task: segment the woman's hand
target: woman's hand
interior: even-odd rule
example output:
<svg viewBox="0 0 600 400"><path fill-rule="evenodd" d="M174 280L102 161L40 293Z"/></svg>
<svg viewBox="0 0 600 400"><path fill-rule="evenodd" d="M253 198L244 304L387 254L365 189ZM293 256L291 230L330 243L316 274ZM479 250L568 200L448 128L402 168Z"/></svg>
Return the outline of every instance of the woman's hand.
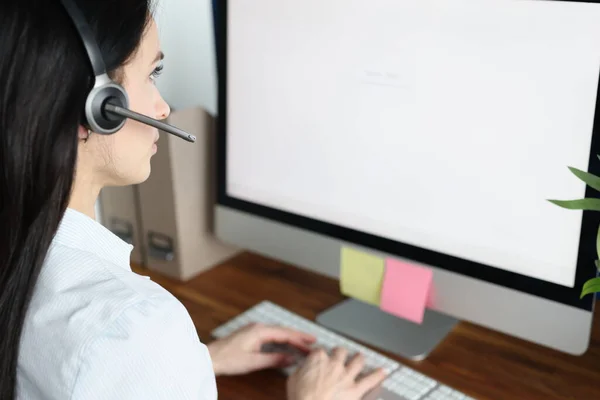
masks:
<svg viewBox="0 0 600 400"><path fill-rule="evenodd" d="M240 375L267 368L282 368L294 363L296 358L287 353L270 353L260 352L263 345L270 343L288 344L307 354L311 351L311 345L317 340L313 336L300 332L281 327L261 324L252 324L242 328L228 336L210 343L207 347L211 356L214 371L216 375Z"/></svg>
<svg viewBox="0 0 600 400"><path fill-rule="evenodd" d="M386 377L385 373L381 368L359 378L359 376L364 366L364 358L360 353L347 362L347 350L343 348L335 348L330 357L323 349L319 349L310 354L302 366L297 369L288 380L287 389L288 400L360 400L367 393L378 386Z"/></svg>

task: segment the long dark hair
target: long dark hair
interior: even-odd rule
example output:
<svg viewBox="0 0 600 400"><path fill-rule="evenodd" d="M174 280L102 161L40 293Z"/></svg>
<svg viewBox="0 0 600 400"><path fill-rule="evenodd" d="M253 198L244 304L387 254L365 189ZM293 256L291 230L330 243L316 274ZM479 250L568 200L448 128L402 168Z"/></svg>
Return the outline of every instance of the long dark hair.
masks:
<svg viewBox="0 0 600 400"><path fill-rule="evenodd" d="M93 74L81 41L60 0L1 0L0 5L0 399L13 399L16 395L16 374L21 334L27 309L36 281L50 245L69 202L75 171L78 143L78 127L82 122L82 112L87 94L91 88ZM111 76L118 80L120 68L134 55L140 43L152 14L152 0L78 0L77 4L90 24Z"/></svg>

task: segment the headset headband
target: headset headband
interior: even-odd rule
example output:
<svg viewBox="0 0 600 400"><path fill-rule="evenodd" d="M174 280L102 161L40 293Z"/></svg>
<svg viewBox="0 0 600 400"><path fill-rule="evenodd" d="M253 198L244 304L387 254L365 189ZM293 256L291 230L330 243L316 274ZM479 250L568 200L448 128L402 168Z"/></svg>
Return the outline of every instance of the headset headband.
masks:
<svg viewBox="0 0 600 400"><path fill-rule="evenodd" d="M95 76L96 77L106 74L106 67L100 51L90 27L79 9L72 0L61 0L66 10L70 16L77 30L86 50Z"/></svg>

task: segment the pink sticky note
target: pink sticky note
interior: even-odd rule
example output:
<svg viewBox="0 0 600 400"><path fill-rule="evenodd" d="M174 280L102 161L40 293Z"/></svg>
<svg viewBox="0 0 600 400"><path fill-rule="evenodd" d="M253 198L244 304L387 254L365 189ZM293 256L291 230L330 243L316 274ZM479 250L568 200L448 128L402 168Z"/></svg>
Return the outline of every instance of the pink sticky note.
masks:
<svg viewBox="0 0 600 400"><path fill-rule="evenodd" d="M432 278L432 270L405 262L392 259L386 259L386 268L382 288L380 306L381 310L416 323L422 323L425 309L427 304L431 302L430 295L430 290Z"/></svg>

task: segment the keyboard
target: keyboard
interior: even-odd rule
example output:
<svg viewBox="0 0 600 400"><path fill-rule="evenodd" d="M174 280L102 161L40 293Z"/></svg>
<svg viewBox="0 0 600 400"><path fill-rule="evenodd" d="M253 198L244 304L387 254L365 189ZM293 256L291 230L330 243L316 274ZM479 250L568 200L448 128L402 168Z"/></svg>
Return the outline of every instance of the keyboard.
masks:
<svg viewBox="0 0 600 400"><path fill-rule="evenodd" d="M367 394L362 400L475 400L464 394L395 361L376 352L356 342L289 311L269 301L263 301L230 320L217 328L212 333L213 337L222 338L250 323L257 322L266 324L283 326L311 334L317 338L314 347L321 347L329 351L338 346L346 348L350 356L357 352L363 354L365 361L365 368L362 373L366 373L377 368L383 368L388 375L380 387ZM301 363L301 359L296 364L281 370L285 374L290 376ZM263 351L286 351L276 344Z"/></svg>

